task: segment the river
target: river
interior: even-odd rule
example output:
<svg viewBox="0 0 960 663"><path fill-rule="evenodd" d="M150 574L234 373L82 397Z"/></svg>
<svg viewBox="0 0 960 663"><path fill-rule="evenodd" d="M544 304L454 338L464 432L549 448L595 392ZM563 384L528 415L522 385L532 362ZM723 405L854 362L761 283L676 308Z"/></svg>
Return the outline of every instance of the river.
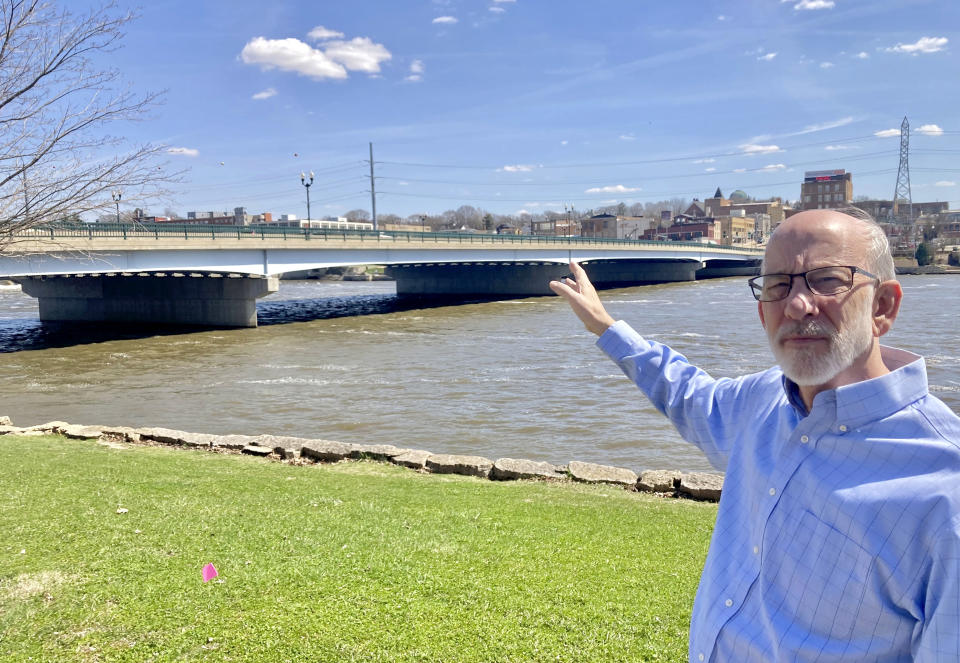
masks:
<svg viewBox="0 0 960 663"><path fill-rule="evenodd" d="M39 323L36 302L15 287L0 287L0 378L7 387L0 411L20 426L57 419L77 423L167 427L198 432L290 435L363 443L384 443L433 451L565 462L575 459L640 469L710 470L702 454L684 442L594 344L594 340L558 297L545 297L427 308L406 306L396 300L393 282L284 281L279 291L259 301L260 328L193 332L174 330L153 336L140 330ZM668 343L715 376L731 376L764 369L773 362L744 278L619 289L600 293L610 311L651 338ZM926 355L932 393L960 412L960 327L956 322L960 277L947 275L902 276L905 297L899 320L884 342Z"/></svg>

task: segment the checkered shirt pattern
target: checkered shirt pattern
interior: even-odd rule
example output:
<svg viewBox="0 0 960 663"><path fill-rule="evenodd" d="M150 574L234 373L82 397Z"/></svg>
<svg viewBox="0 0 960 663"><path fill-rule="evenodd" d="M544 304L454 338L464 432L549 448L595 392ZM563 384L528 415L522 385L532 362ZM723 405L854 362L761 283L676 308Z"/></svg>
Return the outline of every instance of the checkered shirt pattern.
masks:
<svg viewBox="0 0 960 663"><path fill-rule="evenodd" d="M960 418L928 392L924 359L900 350L883 348L885 363L898 367L887 375L817 394L808 413L794 384L777 368L735 379L713 379L667 346L646 340L620 320L599 339L598 345L673 423L684 438L699 447L725 478L715 529L692 613L689 660L730 662L809 661L960 661Z"/></svg>

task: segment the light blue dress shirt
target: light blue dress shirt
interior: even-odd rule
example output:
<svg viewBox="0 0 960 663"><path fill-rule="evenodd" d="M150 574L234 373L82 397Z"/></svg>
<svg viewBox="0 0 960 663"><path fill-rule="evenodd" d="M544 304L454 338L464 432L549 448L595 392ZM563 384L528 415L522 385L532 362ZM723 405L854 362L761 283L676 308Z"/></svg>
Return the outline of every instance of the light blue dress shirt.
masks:
<svg viewBox="0 0 960 663"><path fill-rule="evenodd" d="M808 413L794 384L777 368L735 379L714 379L667 346L645 340L621 320L602 335L597 344L674 424L684 438L700 448L725 477L715 528L692 613L689 656L690 662L807 661L960 661L960 418L928 391L925 366L919 355L883 347L883 358L891 374L817 394Z"/></svg>

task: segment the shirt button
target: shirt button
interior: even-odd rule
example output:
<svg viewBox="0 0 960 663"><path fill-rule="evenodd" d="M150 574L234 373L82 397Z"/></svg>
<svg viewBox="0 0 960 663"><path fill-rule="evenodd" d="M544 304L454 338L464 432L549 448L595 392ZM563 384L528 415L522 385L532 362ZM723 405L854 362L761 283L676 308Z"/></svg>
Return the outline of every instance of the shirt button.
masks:
<svg viewBox="0 0 960 663"><path fill-rule="evenodd" d="M771 487L768 492L770 496L775 496L777 491L776 490L776 489Z"/></svg>
<svg viewBox="0 0 960 663"><path fill-rule="evenodd" d="M758 546L754 546L753 549L753 554L758 555L760 550Z"/></svg>
<svg viewBox="0 0 960 663"><path fill-rule="evenodd" d="M704 655L703 653L699 653L698 656L698 660L700 661L704 661Z"/></svg>
<svg viewBox="0 0 960 663"><path fill-rule="evenodd" d="M841 432L846 432L847 430L847 426L842 424L838 427Z"/></svg>
<svg viewBox="0 0 960 663"><path fill-rule="evenodd" d="M733 605L733 601L731 599L727 599L726 601L725 599L725 605L726 607L730 607Z"/></svg>
<svg viewBox="0 0 960 663"><path fill-rule="evenodd" d="M805 444L809 442L809 437L806 435L802 435L800 438L801 443L803 443Z"/></svg>

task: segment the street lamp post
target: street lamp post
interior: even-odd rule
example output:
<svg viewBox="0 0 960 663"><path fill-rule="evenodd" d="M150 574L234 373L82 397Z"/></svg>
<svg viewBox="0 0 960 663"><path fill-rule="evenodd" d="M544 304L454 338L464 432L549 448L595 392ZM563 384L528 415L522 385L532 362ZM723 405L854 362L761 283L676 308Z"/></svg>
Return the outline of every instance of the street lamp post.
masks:
<svg viewBox="0 0 960 663"><path fill-rule="evenodd" d="M118 225L120 223L119 208L119 203L122 197L122 190L111 191L111 196L116 206L116 221Z"/></svg>
<svg viewBox="0 0 960 663"><path fill-rule="evenodd" d="M309 224L311 218L310 207L310 202L309 187L313 184L314 180L314 175L313 171L310 171L309 176L309 182L306 175L301 171L301 182L306 189L307 211L307 220Z"/></svg>

